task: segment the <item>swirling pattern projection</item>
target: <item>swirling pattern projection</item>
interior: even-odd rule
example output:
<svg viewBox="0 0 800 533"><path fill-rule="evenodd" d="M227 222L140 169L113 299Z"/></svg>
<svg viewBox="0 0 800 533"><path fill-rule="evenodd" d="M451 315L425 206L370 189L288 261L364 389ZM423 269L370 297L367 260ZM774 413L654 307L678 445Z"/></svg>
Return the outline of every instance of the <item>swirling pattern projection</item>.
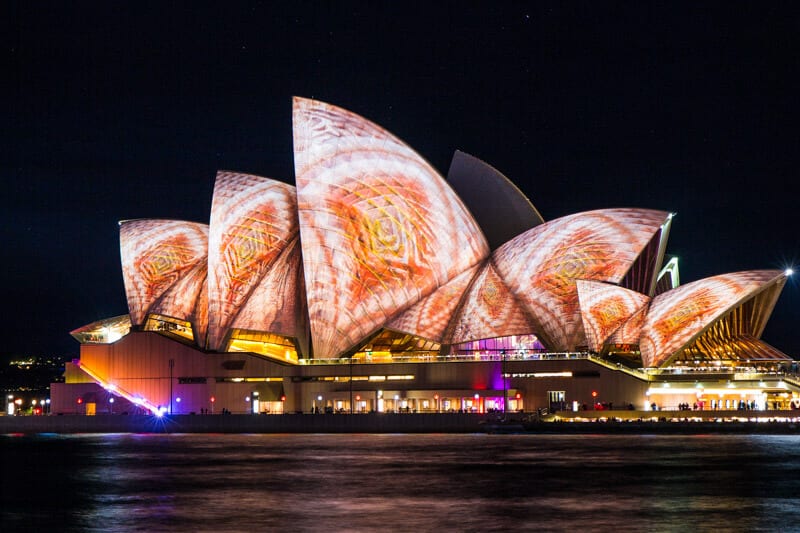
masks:
<svg viewBox="0 0 800 533"><path fill-rule="evenodd" d="M623 345L638 345L641 337L641 332L651 301L645 304L640 310L636 312L615 331L608 339L608 344Z"/></svg>
<svg viewBox="0 0 800 533"><path fill-rule="evenodd" d="M299 219L310 325L316 357L336 357L395 316L487 257L489 248L479 228L465 207L439 174L414 151L380 127L348 111L320 102L296 98L294 102L294 145Z"/></svg>
<svg viewBox="0 0 800 533"><path fill-rule="evenodd" d="M301 271L301 258L299 241L296 236L289 245L274 262L273 267L268 270L238 313L231 327L239 329L268 332L296 338L301 336L304 323L302 319L305 310L299 290Z"/></svg>
<svg viewBox="0 0 800 533"><path fill-rule="evenodd" d="M207 258L208 226L203 224L181 221L145 219L120 222L120 248L123 277L132 324L137 325L142 324L151 306L175 283ZM197 295L189 293L184 296L193 303Z"/></svg>
<svg viewBox="0 0 800 533"><path fill-rule="evenodd" d="M148 312L188 321L195 325L200 317L196 317L197 304L204 294L207 286L207 262L201 261L188 271L169 288L164 293ZM195 331L197 341L202 338Z"/></svg>
<svg viewBox="0 0 800 533"><path fill-rule="evenodd" d="M446 339L446 344L457 344L475 340L531 334L539 331L539 327L504 283L491 264L487 263L478 275L465 296L464 302L457 316L453 318L450 338Z"/></svg>
<svg viewBox="0 0 800 533"><path fill-rule="evenodd" d="M495 251L492 259L502 279L520 300L527 310L542 327L541 339L550 350L571 350L585 342L576 286L577 279L619 283L643 249L658 231L669 215L665 212L641 209L608 209L575 214L551 221L527 231Z"/></svg>
<svg viewBox="0 0 800 533"><path fill-rule="evenodd" d="M649 302L650 298L646 295L611 284L582 280L577 280L576 285L583 324L589 349L599 352L602 346L612 333Z"/></svg>
<svg viewBox="0 0 800 533"><path fill-rule="evenodd" d="M471 281L481 266L477 265L458 276L425 298L420 301L391 321L387 326L391 330L407 333L426 339L441 343L447 327L451 320L456 309Z"/></svg>
<svg viewBox="0 0 800 533"><path fill-rule="evenodd" d="M202 348L207 349L208 314L208 276L206 275L203 285L198 297L194 311L192 320L190 320L197 344Z"/></svg>
<svg viewBox="0 0 800 533"><path fill-rule="evenodd" d="M240 308L279 255L298 232L295 188L290 185L258 176L220 171L217 176L212 204L209 240L209 310L210 320L208 334L209 346L213 349L220 349L226 333Z"/></svg>
<svg viewBox="0 0 800 533"><path fill-rule="evenodd" d="M716 320L733 308L753 296L767 286L785 277L783 272L774 270L758 270L719 275L687 284L657 296L653 300L642 328L640 346L644 367L655 367L659 366L684 347Z"/></svg>

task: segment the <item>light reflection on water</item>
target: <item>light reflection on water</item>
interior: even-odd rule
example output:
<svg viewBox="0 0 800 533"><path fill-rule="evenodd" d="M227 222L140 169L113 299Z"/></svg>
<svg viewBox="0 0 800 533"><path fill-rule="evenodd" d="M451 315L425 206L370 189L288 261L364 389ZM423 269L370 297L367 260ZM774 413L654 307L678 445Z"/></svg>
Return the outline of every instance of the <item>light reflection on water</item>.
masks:
<svg viewBox="0 0 800 533"><path fill-rule="evenodd" d="M299 531L411 531L600 530L635 531L787 530L800 522L800 436L783 436L431 435L116 435L0 437L2 460L2 531L261 531L283 529Z"/></svg>

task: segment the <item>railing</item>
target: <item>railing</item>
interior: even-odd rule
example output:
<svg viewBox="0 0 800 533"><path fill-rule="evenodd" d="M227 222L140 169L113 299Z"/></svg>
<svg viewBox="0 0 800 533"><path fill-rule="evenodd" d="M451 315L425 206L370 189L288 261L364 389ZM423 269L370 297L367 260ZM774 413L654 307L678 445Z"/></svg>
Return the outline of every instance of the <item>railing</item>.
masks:
<svg viewBox="0 0 800 533"><path fill-rule="evenodd" d="M547 352L549 353L501 354L496 353L488 354L461 354L445 355L435 354L423 355L393 356L389 358L360 357L356 358L316 359L300 359L299 364L305 365L375 364L418 363L455 362L525 361L544 360L569 360L590 359L591 357L588 353L574 352Z"/></svg>
<svg viewBox="0 0 800 533"><path fill-rule="evenodd" d="M661 376L659 377L672 376L676 377L685 376L690 376L694 378L717 375L732 376L732 379L746 381L774 379L783 379L792 380L800 385L800 378L795 374L780 370L769 370L743 369L737 370L736 367L723 367L711 366L713 367L701 368L674 367L659 369L655 367L641 370L651 376Z"/></svg>
<svg viewBox="0 0 800 533"><path fill-rule="evenodd" d="M612 370L620 371L642 380L648 381L652 380L652 375L647 372L643 369L635 369L627 367L619 363L612 362L592 355L588 355L587 358L593 362Z"/></svg>
<svg viewBox="0 0 800 533"><path fill-rule="evenodd" d="M800 388L800 378L795 374L783 374L782 379L786 382L791 384L799 388Z"/></svg>
<svg viewBox="0 0 800 533"><path fill-rule="evenodd" d="M443 355L434 353L397 356L389 358L368 356L364 357L325 359L300 359L298 364L307 366L328 365L416 363L466 362L539 361L588 360L612 370L620 371L636 378L651 381L659 377L672 376L709 376L714 374L733 375L733 380L767 380L782 379L800 388L800 375L782 371L748 369L744 371L736 371L736 367L722 366L715 366L700 368L684 367L650 368L635 369L601 358L586 352L528 352L526 353L506 353L461 354Z"/></svg>

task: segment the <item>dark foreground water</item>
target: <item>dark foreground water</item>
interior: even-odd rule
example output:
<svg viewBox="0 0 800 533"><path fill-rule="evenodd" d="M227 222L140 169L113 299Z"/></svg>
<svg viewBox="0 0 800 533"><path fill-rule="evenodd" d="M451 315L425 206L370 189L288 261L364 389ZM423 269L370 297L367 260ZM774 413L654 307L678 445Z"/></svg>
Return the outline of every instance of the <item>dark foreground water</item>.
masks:
<svg viewBox="0 0 800 533"><path fill-rule="evenodd" d="M2 531L515 531L783 531L800 529L800 436L660 436L404 435L117 435L0 436L2 463Z"/></svg>

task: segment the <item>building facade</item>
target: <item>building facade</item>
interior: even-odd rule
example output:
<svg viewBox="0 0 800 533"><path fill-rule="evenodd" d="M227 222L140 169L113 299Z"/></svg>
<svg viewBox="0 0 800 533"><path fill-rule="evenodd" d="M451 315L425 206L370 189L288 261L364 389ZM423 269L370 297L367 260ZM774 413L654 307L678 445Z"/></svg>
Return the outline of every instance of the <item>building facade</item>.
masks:
<svg viewBox="0 0 800 533"><path fill-rule="evenodd" d="M589 211L545 222L530 201L500 172L472 156L457 151L446 180L408 146L378 126L353 113L318 101L295 98L293 105L295 186L247 173L218 172L208 224L171 220L141 219L120 222L121 257L129 314L93 323L71 332L81 344L81 355L68 370L67 383L53 388L53 412L104 413L142 411L155 413L420 412L560 411L618 407L645 410L689 405L700 408L744 408L790 407L797 397L791 358L760 339L788 272L761 270L723 274L681 285L676 261L665 254L673 214L649 209L625 208Z"/></svg>

